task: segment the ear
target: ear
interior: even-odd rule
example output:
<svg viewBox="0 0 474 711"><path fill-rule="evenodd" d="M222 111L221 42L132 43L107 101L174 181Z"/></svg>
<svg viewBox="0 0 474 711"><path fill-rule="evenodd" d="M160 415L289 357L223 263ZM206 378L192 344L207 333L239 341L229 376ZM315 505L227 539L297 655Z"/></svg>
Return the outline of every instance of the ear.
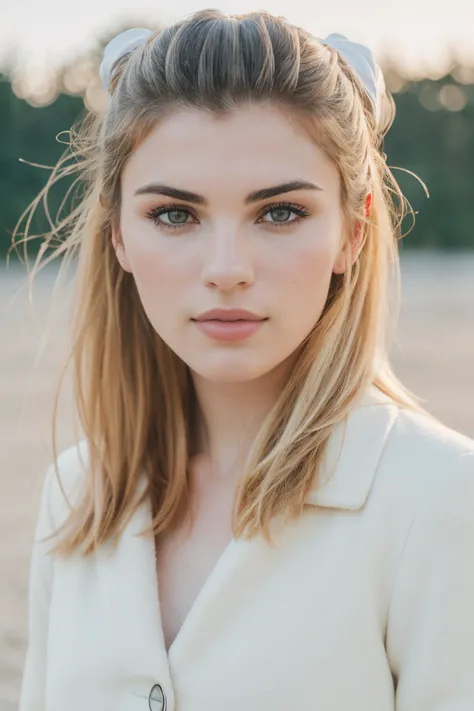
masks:
<svg viewBox="0 0 474 711"><path fill-rule="evenodd" d="M336 257L333 268L333 274L343 274L355 263L360 253L362 246L362 238L364 230L364 223L358 222L346 239L345 238L339 252Z"/></svg>
<svg viewBox="0 0 474 711"><path fill-rule="evenodd" d="M131 267L128 261L125 249L120 233L119 226L114 224L112 227L112 243L118 260L123 269L128 272L132 271Z"/></svg>
<svg viewBox="0 0 474 711"><path fill-rule="evenodd" d="M334 274L342 274L356 262L362 249L366 223L359 220L351 230L347 239L343 241L343 245L339 253L336 258L333 270ZM372 194L368 193L366 197L365 206L365 215L368 219L370 216L372 200Z"/></svg>

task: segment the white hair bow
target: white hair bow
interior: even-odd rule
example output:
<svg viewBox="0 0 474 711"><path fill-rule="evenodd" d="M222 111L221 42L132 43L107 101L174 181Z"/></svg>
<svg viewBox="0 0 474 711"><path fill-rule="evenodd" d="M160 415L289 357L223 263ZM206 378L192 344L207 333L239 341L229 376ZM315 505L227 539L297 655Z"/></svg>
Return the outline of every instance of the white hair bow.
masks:
<svg viewBox="0 0 474 711"><path fill-rule="evenodd" d="M345 35L334 33L329 35L324 39L318 39L324 44L332 47L338 51L359 77L374 106L377 122L380 117L382 100L382 97L385 92L385 83L382 71L376 62L373 53L369 48L362 44L351 41Z"/></svg>
<svg viewBox="0 0 474 711"><path fill-rule="evenodd" d="M373 54L369 48L364 45L350 41L347 37L341 34L334 33L323 39L318 39L321 43L332 47L338 51L360 78L374 106L377 120L380 114L381 98L385 90L385 84L381 70L375 61ZM109 91L113 69L119 60L146 42L153 33L149 29L137 28L127 30L117 35L106 45L100 67L100 77L105 90Z"/></svg>
<svg viewBox="0 0 474 711"><path fill-rule="evenodd" d="M145 44L153 32L147 29L139 28L135 28L124 31L113 38L105 47L102 60L99 71L102 84L107 92L109 91L113 70L118 61L128 54L132 52L137 48Z"/></svg>

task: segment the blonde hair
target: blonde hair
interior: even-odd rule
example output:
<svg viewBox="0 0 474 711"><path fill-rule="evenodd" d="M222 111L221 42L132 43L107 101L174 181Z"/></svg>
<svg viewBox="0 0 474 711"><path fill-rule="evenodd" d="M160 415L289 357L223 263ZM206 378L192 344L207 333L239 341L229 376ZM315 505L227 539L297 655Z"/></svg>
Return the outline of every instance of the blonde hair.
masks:
<svg viewBox="0 0 474 711"><path fill-rule="evenodd" d="M120 174L128 157L165 113L184 105L223 114L248 101L281 107L298 120L336 165L340 173L344 218L348 225L363 222L363 240L357 260L342 276L334 276L323 313L299 350L297 365L257 435L235 499L232 525L235 536L269 535L268 524L277 513L292 519L303 511L305 493L313 484L334 425L342 421L368 386L374 384L403 407L422 409L390 369L387 354L390 316L398 313L397 298L390 302L390 277L398 284L398 238L406 203L382 153L382 139L394 119L394 101L387 91L380 120L376 126L373 106L356 74L335 50L326 46L305 31L263 11L230 17L216 10L205 10L152 35L145 45L120 61L112 79L110 101L104 116L89 115L71 134L71 145L53 171L47 184L29 209L33 211L58 179L76 173L84 191L80 204L47 235L34 272L61 254L68 260L78 253L72 347L68 363L73 365L77 411L88 446L88 471L80 501L71 510L54 551L65 556L79 550L85 555L119 534L145 496L151 497L155 535L173 529L185 519L189 505L187 469L191 447L195 398L189 369L154 331L143 309L133 278L121 269L112 244L111 229L120 212ZM143 472L148 482L140 500L133 499ZM364 216L365 196L372 193L370 220ZM64 231L66 235L47 258L45 252ZM55 428L57 410L55 405L52 448L57 459Z"/></svg>

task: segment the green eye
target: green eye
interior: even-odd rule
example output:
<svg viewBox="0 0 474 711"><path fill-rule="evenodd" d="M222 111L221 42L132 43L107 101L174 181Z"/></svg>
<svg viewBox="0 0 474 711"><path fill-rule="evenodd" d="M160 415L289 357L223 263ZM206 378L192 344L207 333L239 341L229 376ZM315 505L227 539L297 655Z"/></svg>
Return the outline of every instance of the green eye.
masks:
<svg viewBox="0 0 474 711"><path fill-rule="evenodd" d="M278 208L274 208L267 212L265 216L272 215L272 221L280 223L285 222L294 221L290 219L292 215L295 215L294 211L289 208Z"/></svg>
<svg viewBox="0 0 474 711"><path fill-rule="evenodd" d="M188 209L178 206L165 205L158 208L154 208L147 213L146 217L152 221L156 225L161 228L171 230L178 228L190 223L188 218L193 216Z"/></svg>
<svg viewBox="0 0 474 711"><path fill-rule="evenodd" d="M261 221L273 226L282 227L296 223L302 219L309 216L309 212L306 208L289 203L280 203L275 205L270 205L263 214L260 219ZM271 219L265 219L265 218L271 214Z"/></svg>
<svg viewBox="0 0 474 711"><path fill-rule="evenodd" d="M186 222L190 214L183 210L171 210L173 211L162 212L162 216L166 215L168 219L171 224L182 224Z"/></svg>

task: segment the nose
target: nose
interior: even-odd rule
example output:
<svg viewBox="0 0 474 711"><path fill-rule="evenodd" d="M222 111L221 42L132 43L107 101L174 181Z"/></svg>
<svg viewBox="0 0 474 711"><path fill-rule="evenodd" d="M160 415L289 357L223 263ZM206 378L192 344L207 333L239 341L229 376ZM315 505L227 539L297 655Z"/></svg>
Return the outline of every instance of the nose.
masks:
<svg viewBox="0 0 474 711"><path fill-rule="evenodd" d="M202 272L202 281L206 286L224 291L229 291L239 286L243 287L252 284L254 280L254 271L253 260L248 247L244 243L245 237L236 230L230 229L216 231L204 244L205 256Z"/></svg>

